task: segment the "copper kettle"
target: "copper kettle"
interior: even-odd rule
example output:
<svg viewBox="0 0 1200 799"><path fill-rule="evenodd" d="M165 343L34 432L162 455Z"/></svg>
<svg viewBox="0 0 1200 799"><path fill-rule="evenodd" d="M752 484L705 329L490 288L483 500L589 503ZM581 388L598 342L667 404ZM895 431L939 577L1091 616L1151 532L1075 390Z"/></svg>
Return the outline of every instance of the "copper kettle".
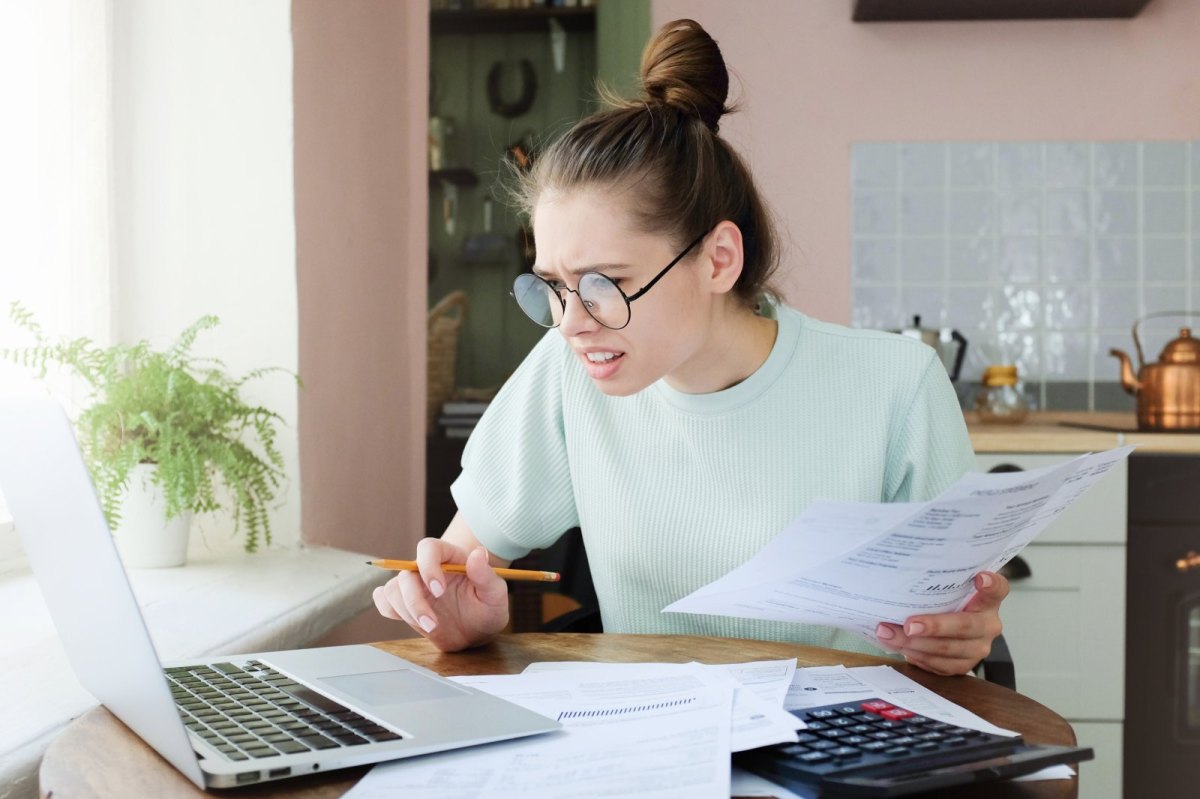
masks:
<svg viewBox="0 0 1200 799"><path fill-rule="evenodd" d="M1136 378L1129 356L1116 348L1110 349L1110 355L1119 358L1121 363L1121 382L1126 391L1136 396L1138 428L1142 430L1200 431L1200 340L1193 338L1189 327L1181 327L1179 336L1168 343L1156 363L1145 363L1138 331L1139 324L1148 319L1171 316L1200 316L1200 314L1183 311L1167 311L1147 315L1134 322L1132 332L1139 364Z"/></svg>

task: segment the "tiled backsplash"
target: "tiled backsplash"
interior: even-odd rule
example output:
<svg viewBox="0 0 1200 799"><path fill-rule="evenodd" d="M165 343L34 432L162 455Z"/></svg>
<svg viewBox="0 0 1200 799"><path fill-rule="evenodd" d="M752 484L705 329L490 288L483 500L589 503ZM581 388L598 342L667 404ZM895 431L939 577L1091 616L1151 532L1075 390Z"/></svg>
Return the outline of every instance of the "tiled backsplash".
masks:
<svg viewBox="0 0 1200 799"><path fill-rule="evenodd" d="M1130 327L1139 316L1158 311L1200 311L1200 142L1128 141L982 142L867 142L855 144L852 153L853 321L856 326L895 329L920 314L922 327L957 327L970 342L961 382L977 381L988 363L1016 363L1029 394L1039 408L1098 409L1133 406L1118 387L1119 364L1108 352L1114 345L1134 355ZM1150 321L1142 325L1143 352L1152 362L1181 326L1200 320L1183 318Z"/></svg>

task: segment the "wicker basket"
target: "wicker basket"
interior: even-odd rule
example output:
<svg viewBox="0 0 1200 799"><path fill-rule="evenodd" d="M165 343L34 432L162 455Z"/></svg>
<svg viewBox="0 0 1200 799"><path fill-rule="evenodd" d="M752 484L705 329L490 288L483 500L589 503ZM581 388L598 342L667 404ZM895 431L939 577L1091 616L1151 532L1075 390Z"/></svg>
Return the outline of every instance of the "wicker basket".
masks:
<svg viewBox="0 0 1200 799"><path fill-rule="evenodd" d="M427 433L434 433L442 405L451 398L455 389L456 356L459 331L464 321L467 308L467 294L462 291L454 291L443 298L429 311L427 337L428 344L427 363Z"/></svg>

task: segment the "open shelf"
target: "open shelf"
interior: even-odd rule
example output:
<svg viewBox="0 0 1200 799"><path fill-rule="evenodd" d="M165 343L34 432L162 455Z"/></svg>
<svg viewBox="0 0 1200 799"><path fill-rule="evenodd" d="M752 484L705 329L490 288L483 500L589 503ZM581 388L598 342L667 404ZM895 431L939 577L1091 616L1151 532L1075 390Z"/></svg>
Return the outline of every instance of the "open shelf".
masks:
<svg viewBox="0 0 1200 799"><path fill-rule="evenodd" d="M476 171L466 167L452 167L429 171L429 186L434 187L439 186L444 183L449 183L461 187L474 187L480 182Z"/></svg>
<svg viewBox="0 0 1200 799"><path fill-rule="evenodd" d="M494 33L548 32L550 20L557 20L566 31L595 31L595 7L571 7L566 8L487 9L452 11L446 10L436 10L430 12L430 34L435 35Z"/></svg>
<svg viewBox="0 0 1200 799"><path fill-rule="evenodd" d="M853 20L857 22L871 22L1030 19L1108 18L1126 18L1135 16L1148 4L1149 0L854 0Z"/></svg>

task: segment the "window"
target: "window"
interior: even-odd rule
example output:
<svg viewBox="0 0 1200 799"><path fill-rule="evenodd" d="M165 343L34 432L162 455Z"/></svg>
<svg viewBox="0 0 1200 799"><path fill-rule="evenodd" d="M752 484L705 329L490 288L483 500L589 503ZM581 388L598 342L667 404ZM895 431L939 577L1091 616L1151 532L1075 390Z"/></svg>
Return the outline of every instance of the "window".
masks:
<svg viewBox="0 0 1200 799"><path fill-rule="evenodd" d="M110 3L104 0L8 0L0 4L0 101L5 109L5 123L0 128L0 215L5 224L0 240L0 349L30 343L29 335L15 327L8 316L11 303L19 302L31 311L49 336L87 336L101 343L111 342L112 298L111 148ZM0 362L0 395L44 394L47 389L25 370L5 361ZM22 559L6 508L0 498L0 574ZM76 403L83 398L81 389L53 376L55 395Z"/></svg>

